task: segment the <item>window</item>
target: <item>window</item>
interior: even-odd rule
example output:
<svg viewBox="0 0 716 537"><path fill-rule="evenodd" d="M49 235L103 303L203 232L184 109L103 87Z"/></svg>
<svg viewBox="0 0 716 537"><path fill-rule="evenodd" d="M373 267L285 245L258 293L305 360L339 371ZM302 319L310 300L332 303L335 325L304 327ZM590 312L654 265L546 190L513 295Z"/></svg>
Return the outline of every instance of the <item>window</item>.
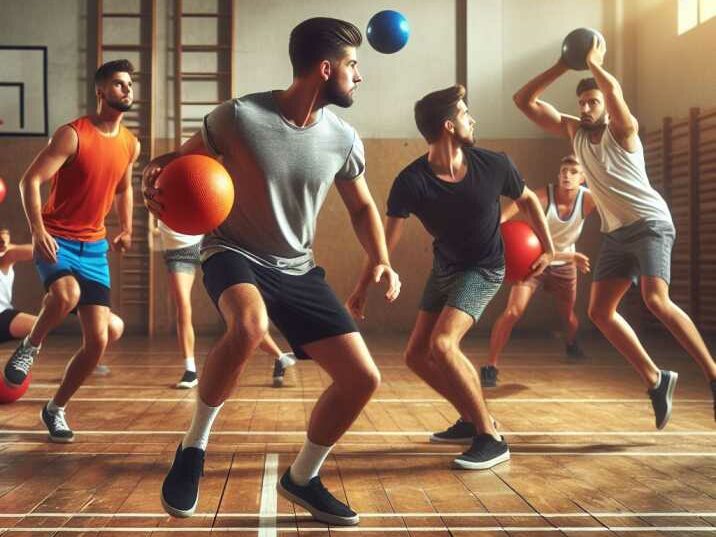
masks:
<svg viewBox="0 0 716 537"><path fill-rule="evenodd" d="M716 16L716 0L678 0L678 34L680 35L694 28L700 24Z"/></svg>
<svg viewBox="0 0 716 537"><path fill-rule="evenodd" d="M716 16L716 0L700 0L699 4L699 22L704 22L712 17Z"/></svg>

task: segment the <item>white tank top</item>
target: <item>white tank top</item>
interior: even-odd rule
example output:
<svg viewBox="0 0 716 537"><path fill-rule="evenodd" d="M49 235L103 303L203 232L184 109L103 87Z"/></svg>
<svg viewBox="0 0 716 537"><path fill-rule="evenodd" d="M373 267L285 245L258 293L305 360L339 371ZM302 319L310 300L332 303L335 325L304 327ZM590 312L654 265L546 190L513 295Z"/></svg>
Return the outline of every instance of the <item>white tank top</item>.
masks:
<svg viewBox="0 0 716 537"><path fill-rule="evenodd" d="M188 247L198 243L203 239L203 235L189 235L178 233L167 226L160 220L158 220L158 228L160 232L162 248L163 251L180 249Z"/></svg>
<svg viewBox="0 0 716 537"><path fill-rule="evenodd" d="M7 310L12 308L12 294L14 279L14 270L11 265L6 273L0 268L0 312Z"/></svg>
<svg viewBox="0 0 716 537"><path fill-rule="evenodd" d="M641 220L650 220L672 222L671 215L665 200L650 184L646 172L642 142L637 138L637 149L633 153L625 150L614 138L608 126L604 131L601 141L597 144L592 144L589 139L589 132L582 128L577 129L573 142L574 150L587 175L587 183L601 218L601 232L607 233Z"/></svg>
<svg viewBox="0 0 716 537"><path fill-rule="evenodd" d="M583 202L584 193L587 189L580 186L575 199L573 209L565 221L560 217L554 194L554 185L550 184L547 187L548 199L548 203L545 215L547 223L555 248L555 252L561 253L568 252L576 252L575 245L582 231L584 221ZM562 261L552 261L551 266L561 266L568 262Z"/></svg>

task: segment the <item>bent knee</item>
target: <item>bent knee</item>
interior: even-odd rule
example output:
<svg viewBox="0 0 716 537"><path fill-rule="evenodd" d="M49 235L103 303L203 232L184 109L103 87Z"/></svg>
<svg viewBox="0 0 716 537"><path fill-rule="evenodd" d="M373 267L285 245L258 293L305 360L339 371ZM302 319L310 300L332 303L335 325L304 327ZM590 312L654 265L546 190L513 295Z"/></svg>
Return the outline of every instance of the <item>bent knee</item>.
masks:
<svg viewBox="0 0 716 537"><path fill-rule="evenodd" d="M524 308L516 307L508 307L504 313L504 318L509 322L514 323L518 321L522 317L524 313Z"/></svg>
<svg viewBox="0 0 716 537"><path fill-rule="evenodd" d="M252 346L257 347L268 333L269 327L269 322L267 316L258 314L252 315L242 316L229 325L227 332L228 336L233 340L238 341L247 341Z"/></svg>
<svg viewBox="0 0 716 537"><path fill-rule="evenodd" d="M119 316L115 315L111 315L109 322L108 329L108 337L109 343L115 342L121 338L123 334L125 327L125 323Z"/></svg>
<svg viewBox="0 0 716 537"><path fill-rule="evenodd" d="M54 302L62 309L68 311L72 310L78 305L81 295L81 291L78 283L73 279L68 279L70 280L60 285L50 287L49 294Z"/></svg>
<svg viewBox="0 0 716 537"><path fill-rule="evenodd" d="M432 356L438 359L445 359L452 355L459 348L458 341L452 336L445 334L439 334L430 339L430 348Z"/></svg>
<svg viewBox="0 0 716 537"><path fill-rule="evenodd" d="M376 366L372 366L363 370L358 374L351 377L348 381L352 390L365 396L370 396L378 389L382 380L380 372Z"/></svg>

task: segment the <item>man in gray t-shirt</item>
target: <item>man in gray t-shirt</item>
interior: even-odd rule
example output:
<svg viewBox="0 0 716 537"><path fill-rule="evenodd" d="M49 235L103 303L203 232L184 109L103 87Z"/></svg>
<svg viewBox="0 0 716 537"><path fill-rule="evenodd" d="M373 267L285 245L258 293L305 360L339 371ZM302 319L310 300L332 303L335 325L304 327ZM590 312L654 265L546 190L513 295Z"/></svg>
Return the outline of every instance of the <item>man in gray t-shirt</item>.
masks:
<svg viewBox="0 0 716 537"><path fill-rule="evenodd" d="M232 177L236 177L236 204L224 223L207 236L202 248L204 260L223 250L235 251L262 265L290 274L304 274L314 267L312 247L318 213L334 180L346 185L361 176L365 168L363 145L355 130L327 108L320 109L314 122L304 127L297 126L283 115L278 104L280 92L271 91L249 95L225 102L206 117L201 131L204 145L213 156L219 156Z"/></svg>
<svg viewBox="0 0 716 537"><path fill-rule="evenodd" d="M200 381L192 425L177 450L175 460L162 486L162 504L171 516L191 517L198 501L198 485L211 426L245 364L267 332L269 318L284 335L299 358L311 358L324 368L334 382L320 397L312 413L305 445L278 484L279 492L323 522L341 525L358 524L358 515L324 488L317 473L332 447L354 421L379 385L380 374L352 319L325 281L325 272L314 263L312 247L318 213L331 185L335 184L348 211L356 233L371 260L373 281L388 280L387 300L395 300L401 287L396 273L391 269L380 216L364 180L364 148L355 130L327 109L325 105L351 106L356 85L362 80L357 70L356 49L362 42L361 32L350 23L330 18L312 18L298 25L291 33L289 49L295 80L287 90L253 94L221 104L205 118L203 128L174 153L156 158L144 172L146 204L160 218L163 207L154 200L156 176L171 160L185 154L204 154L221 159L233 179L237 200L226 222L206 236L202 248L204 284L226 323L226 333L210 351Z"/></svg>

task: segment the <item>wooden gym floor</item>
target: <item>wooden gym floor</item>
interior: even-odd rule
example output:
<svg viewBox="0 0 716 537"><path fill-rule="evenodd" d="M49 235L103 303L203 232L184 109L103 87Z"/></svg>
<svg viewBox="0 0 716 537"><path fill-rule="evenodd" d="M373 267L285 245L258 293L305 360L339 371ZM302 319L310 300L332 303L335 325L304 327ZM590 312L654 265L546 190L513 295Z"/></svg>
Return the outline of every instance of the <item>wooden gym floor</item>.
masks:
<svg viewBox="0 0 716 537"><path fill-rule="evenodd" d="M79 344L79 337L62 336L50 339L33 371L33 383L22 401L0 407L0 535L143 535L320 536L329 534L446 536L491 535L701 535L716 531L716 430L708 385L690 360L667 340L646 342L660 366L676 369L680 374L672 420L664 431L656 432L648 399L634 372L601 340L587 342L588 359L568 363L557 340L513 340L503 360L499 388L487 390L490 407L511 447L512 460L487 471L458 471L449 468L460 447L429 444L429 433L447 427L456 417L454 410L409 372L400 358L405 336L367 340L384 375L381 389L329 458L321 474L327 486L361 514L361 524L353 528L326 527L275 494L275 482L300 448L311 407L329 379L310 361L289 370L284 389L271 388L271 359L259 354L248 366L241 383L217 419L211 439L197 514L188 520L172 519L161 510L159 489L180 438L190 422L194 392L170 389L182 374L173 339L125 339L107 353L108 377L93 376L68 406L68 420L77 435L74 445L50 444L39 418L40 407L56 388L69 353ZM484 359L486 341L475 338L465 346L473 359ZM196 355L203 356L211 341L203 338ZM6 344L0 351L2 364L14 347Z"/></svg>

